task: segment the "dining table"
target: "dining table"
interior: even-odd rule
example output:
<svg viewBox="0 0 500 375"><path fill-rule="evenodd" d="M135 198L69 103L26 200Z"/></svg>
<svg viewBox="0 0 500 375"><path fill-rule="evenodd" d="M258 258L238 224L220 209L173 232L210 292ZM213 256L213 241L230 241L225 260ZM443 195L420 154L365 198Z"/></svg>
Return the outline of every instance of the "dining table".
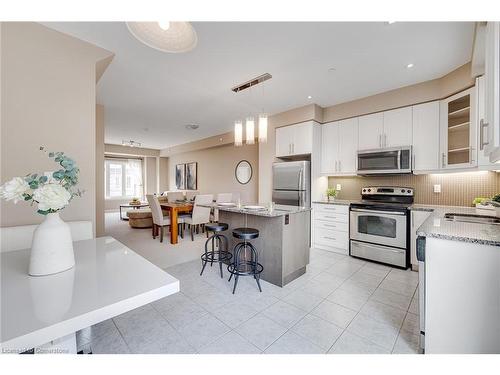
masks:
<svg viewBox="0 0 500 375"><path fill-rule="evenodd" d="M0 293L1 297L0 312L0 353L77 353L76 332L142 306L179 292L180 288L179 280L167 273L112 237L107 236L73 242L75 266L67 271L45 276L29 276L28 269L31 249L24 249L0 253Z"/></svg>
<svg viewBox="0 0 500 375"><path fill-rule="evenodd" d="M193 204L187 201L185 202L160 202L161 208L168 211L171 223L170 226L171 230L170 231L170 244L178 244L178 221L179 213L191 213L193 209Z"/></svg>

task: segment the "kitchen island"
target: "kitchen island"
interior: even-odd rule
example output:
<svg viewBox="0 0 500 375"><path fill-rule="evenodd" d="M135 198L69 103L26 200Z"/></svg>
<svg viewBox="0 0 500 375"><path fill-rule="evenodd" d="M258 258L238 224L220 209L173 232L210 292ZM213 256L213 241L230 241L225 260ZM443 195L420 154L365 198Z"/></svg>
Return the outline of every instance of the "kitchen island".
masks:
<svg viewBox="0 0 500 375"><path fill-rule="evenodd" d="M259 262L263 265L264 269L261 275L261 279L278 286L282 287L305 273L306 266L309 262L310 238L310 208L280 205L276 205L273 210L249 210L242 207L232 206L214 206L219 212L219 221L229 225L229 229L224 234L229 238L229 249L230 253L239 240L232 236L232 230L236 228L247 227L259 230L259 237L251 241L258 252Z"/></svg>
<svg viewBox="0 0 500 375"><path fill-rule="evenodd" d="M494 223L495 211L461 207L431 207L432 211L431 216L417 229L417 255L419 262L419 291L421 346L429 354L454 353L500 353L500 271L500 225ZM482 216L491 216L483 223L477 222Z"/></svg>

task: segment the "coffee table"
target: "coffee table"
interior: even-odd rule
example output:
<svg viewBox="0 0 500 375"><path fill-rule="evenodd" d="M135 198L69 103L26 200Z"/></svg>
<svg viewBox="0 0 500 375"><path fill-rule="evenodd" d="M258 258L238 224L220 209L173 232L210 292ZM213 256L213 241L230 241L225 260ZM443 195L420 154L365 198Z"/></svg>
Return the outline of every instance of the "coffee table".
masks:
<svg viewBox="0 0 500 375"><path fill-rule="evenodd" d="M130 204L129 203L125 204L120 204L119 208L120 212L120 219L123 220L127 221L129 220L128 217L123 217L122 214L122 209L125 208L131 208L138 209L140 208L150 206L146 203L134 204Z"/></svg>

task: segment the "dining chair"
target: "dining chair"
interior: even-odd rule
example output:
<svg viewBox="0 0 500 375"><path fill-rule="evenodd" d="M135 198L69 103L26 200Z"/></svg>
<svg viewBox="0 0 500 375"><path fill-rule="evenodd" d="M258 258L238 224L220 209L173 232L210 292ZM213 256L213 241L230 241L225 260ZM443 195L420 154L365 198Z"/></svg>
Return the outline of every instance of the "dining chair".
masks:
<svg viewBox="0 0 500 375"><path fill-rule="evenodd" d="M200 193L197 191L186 191L186 199L187 201L191 201Z"/></svg>
<svg viewBox="0 0 500 375"><path fill-rule="evenodd" d="M169 216L164 216L159 202L157 197L153 195L146 195L147 200L151 210L153 222L152 235L154 240L158 234L158 227L160 231L160 242L163 242L164 232L164 227L170 227L171 223ZM181 224L185 221L180 216L178 219L178 223L181 234L181 237L183 237L182 226Z"/></svg>
<svg viewBox="0 0 500 375"><path fill-rule="evenodd" d="M233 197L233 193L218 193L216 197L216 203L228 203L232 202ZM219 210L214 208L213 213L213 214L211 218L213 222L218 222L219 218Z"/></svg>
<svg viewBox="0 0 500 375"><path fill-rule="evenodd" d="M210 222L211 207L204 207L200 205L209 205L213 203L213 194L205 194L203 195L196 195L195 199L192 213L191 217L187 217L183 218L184 222L189 225L191 236L192 241L194 241L194 230L196 227L197 233L201 224L202 228L202 231L204 231L204 225Z"/></svg>
<svg viewBox="0 0 500 375"><path fill-rule="evenodd" d="M171 192L167 192L167 198L168 202L174 202L174 203L179 200L183 200L185 199L184 192L180 191L173 191Z"/></svg>

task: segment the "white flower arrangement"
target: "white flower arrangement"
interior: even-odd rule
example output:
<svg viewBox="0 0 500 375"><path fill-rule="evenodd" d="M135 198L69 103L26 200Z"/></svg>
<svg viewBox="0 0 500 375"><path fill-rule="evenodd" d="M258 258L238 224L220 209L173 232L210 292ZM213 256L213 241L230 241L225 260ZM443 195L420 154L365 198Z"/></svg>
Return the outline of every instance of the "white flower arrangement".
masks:
<svg viewBox="0 0 500 375"><path fill-rule="evenodd" d="M53 172L49 175L29 174L24 177L15 177L0 187L0 198L16 203L20 201L29 201L38 205L37 212L43 215L57 212L65 208L74 197L83 195L83 191L73 189L78 182L79 169L71 158L65 156L63 152L49 152L48 157L53 158L62 168ZM40 147L40 150L45 152L44 147Z"/></svg>

